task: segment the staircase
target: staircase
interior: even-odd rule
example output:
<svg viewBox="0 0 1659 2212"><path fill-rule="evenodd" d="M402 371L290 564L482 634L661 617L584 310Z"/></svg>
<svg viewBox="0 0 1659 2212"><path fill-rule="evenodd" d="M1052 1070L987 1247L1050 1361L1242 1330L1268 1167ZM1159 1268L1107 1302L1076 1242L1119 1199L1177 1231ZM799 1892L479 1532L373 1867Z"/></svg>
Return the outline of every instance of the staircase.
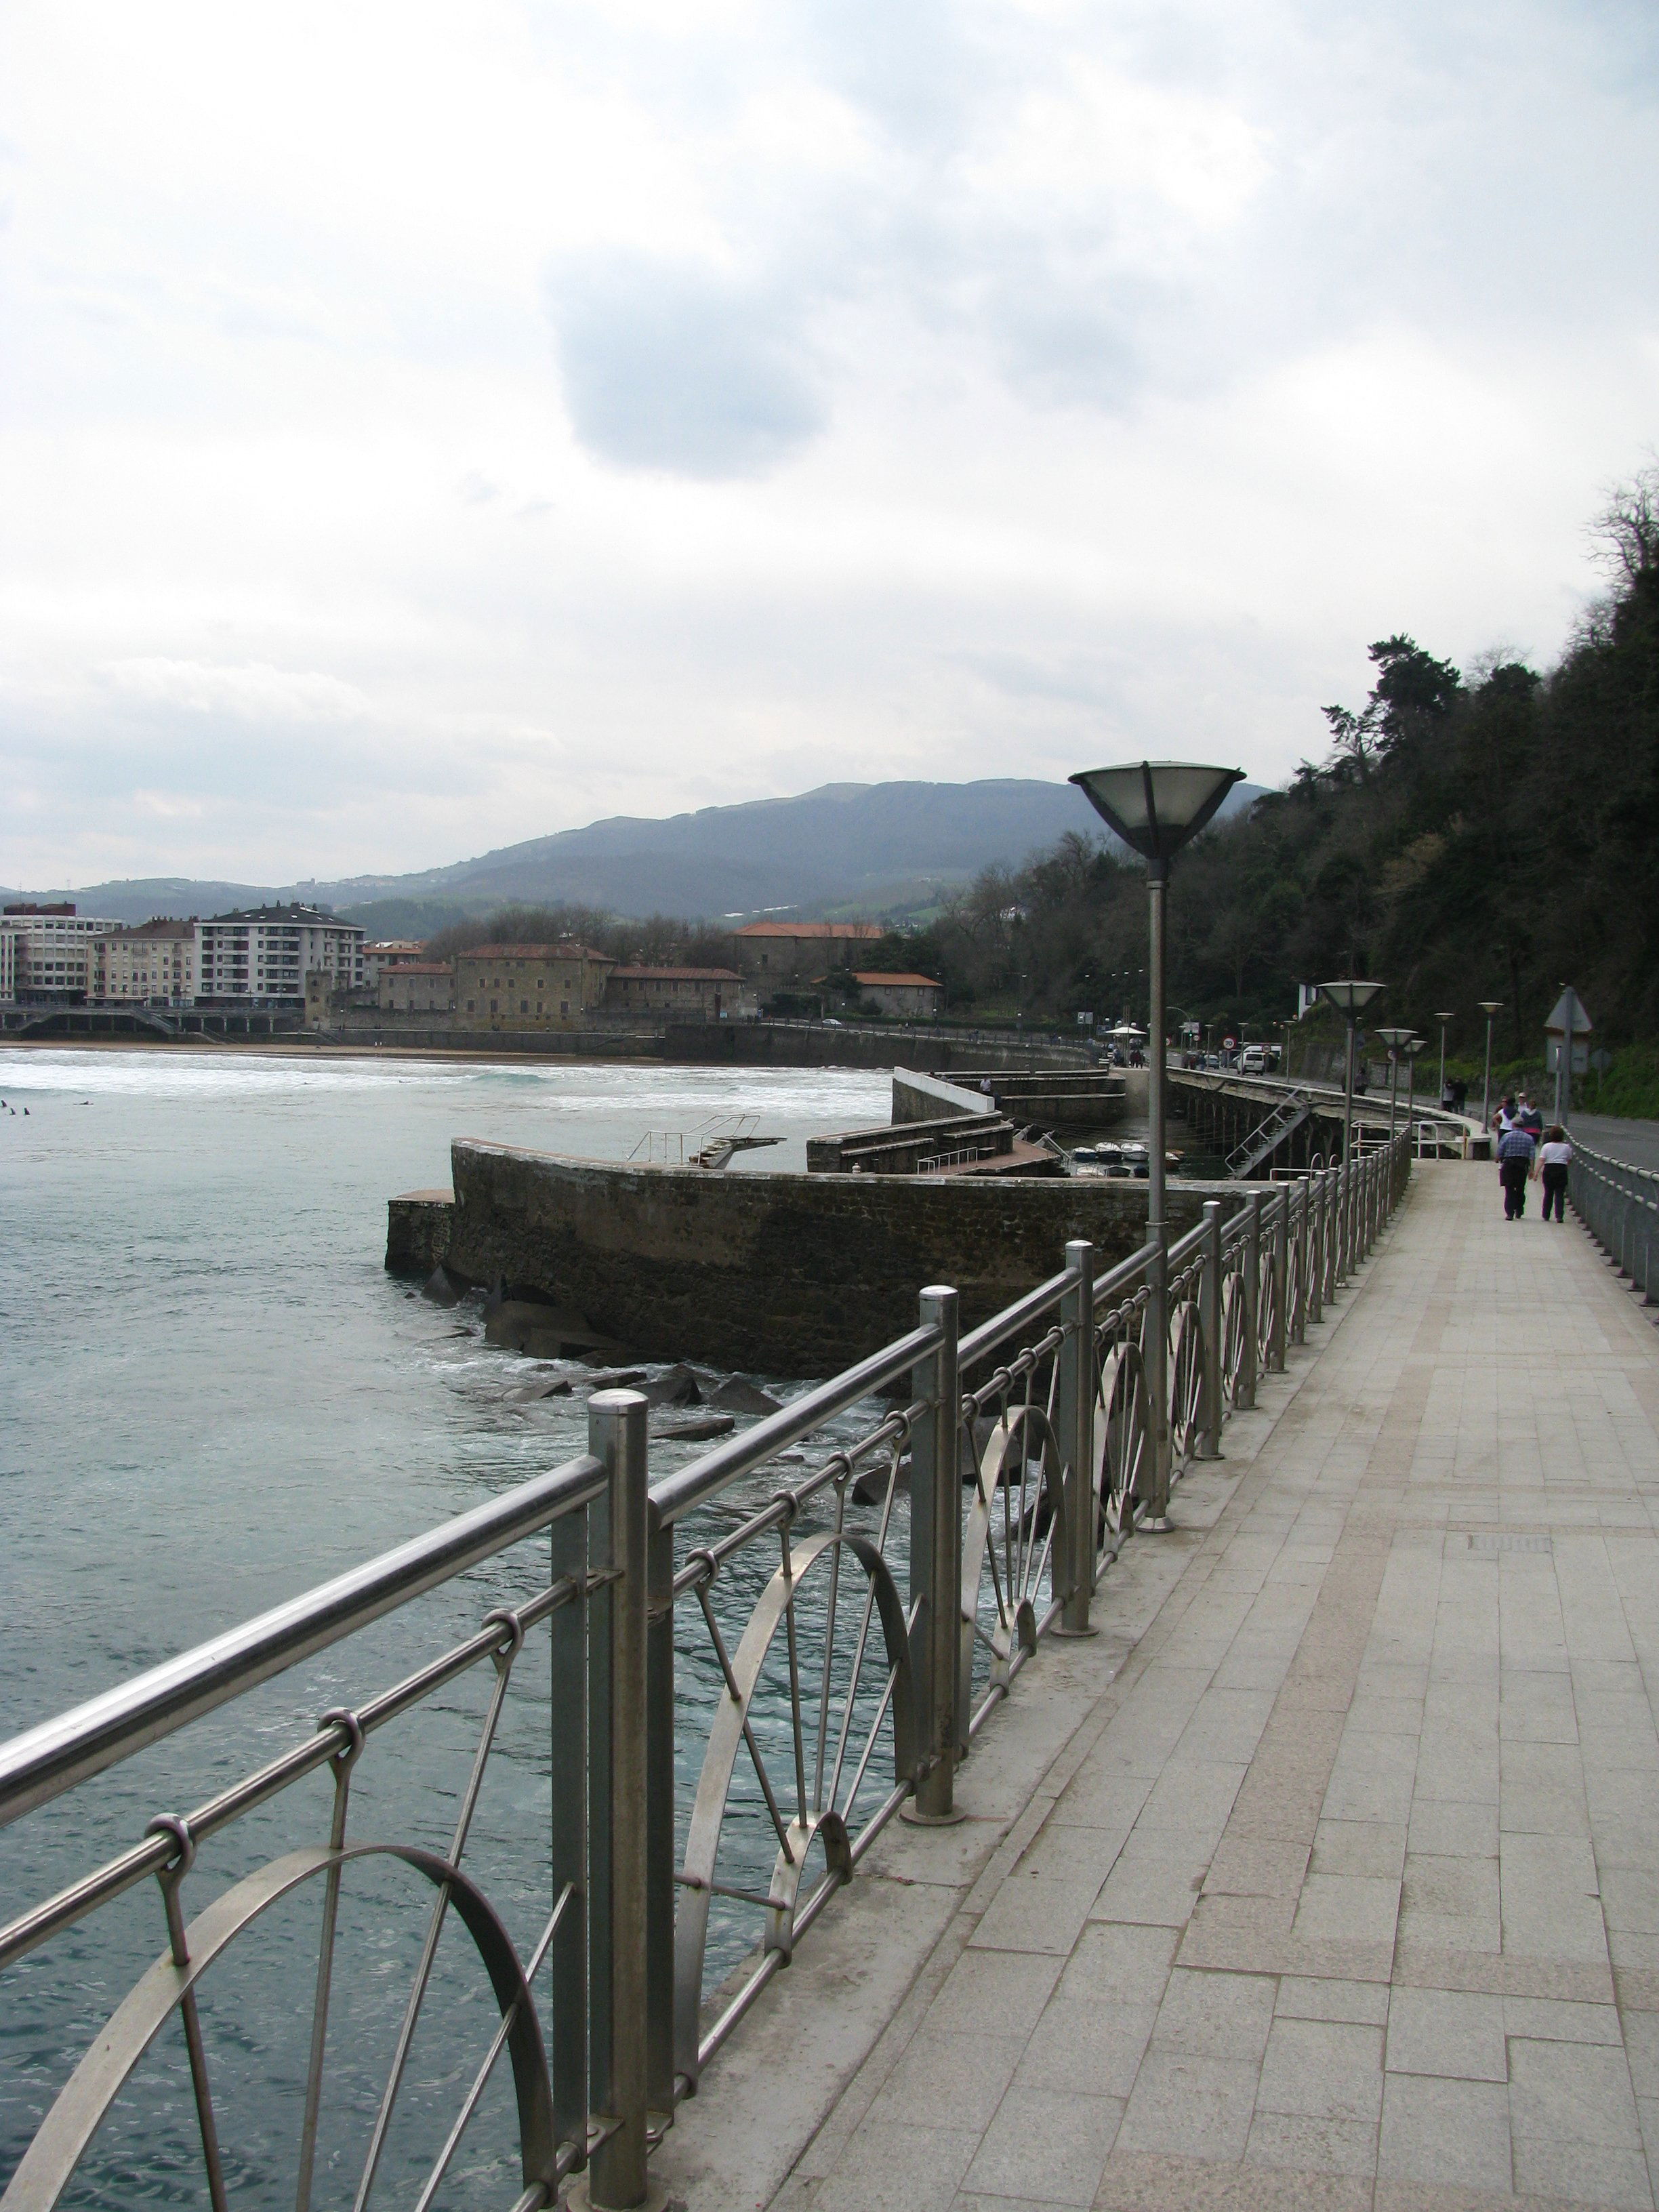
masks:
<svg viewBox="0 0 1659 2212"><path fill-rule="evenodd" d="M1226 1164L1229 1175L1237 1180L1250 1177L1274 1151L1309 1118L1312 1111L1312 1102L1304 1091L1291 1091L1267 1119L1228 1155Z"/></svg>

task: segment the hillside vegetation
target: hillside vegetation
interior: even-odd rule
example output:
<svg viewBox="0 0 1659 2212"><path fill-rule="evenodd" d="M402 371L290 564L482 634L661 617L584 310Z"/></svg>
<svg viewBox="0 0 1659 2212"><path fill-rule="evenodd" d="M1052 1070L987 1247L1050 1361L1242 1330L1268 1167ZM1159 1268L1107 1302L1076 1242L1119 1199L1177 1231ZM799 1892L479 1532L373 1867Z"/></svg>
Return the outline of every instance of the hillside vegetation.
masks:
<svg viewBox="0 0 1659 2212"><path fill-rule="evenodd" d="M1451 1045L1471 1054L1485 1036L1477 1000L1503 1000L1497 1047L1505 1059L1538 1055L1544 1020L1565 980L1576 984L1605 1043L1659 1038L1659 468L1619 491L1595 528L1611 585L1549 673L1498 655L1465 676L1407 635L1388 635L1370 647L1376 681L1362 707L1328 707L1328 754L1198 842L1175 867L1170 896L1170 1000L1192 1018L1263 1024L1293 1013L1295 982L1355 974L1388 982L1387 1019L1430 1034L1437 1010L1457 1010ZM1068 835L1019 870L987 869L927 934L890 943L877 964L930 965L951 985L954 1000L1062 1018L1075 1011L1145 1012L1145 878L1085 836Z"/></svg>

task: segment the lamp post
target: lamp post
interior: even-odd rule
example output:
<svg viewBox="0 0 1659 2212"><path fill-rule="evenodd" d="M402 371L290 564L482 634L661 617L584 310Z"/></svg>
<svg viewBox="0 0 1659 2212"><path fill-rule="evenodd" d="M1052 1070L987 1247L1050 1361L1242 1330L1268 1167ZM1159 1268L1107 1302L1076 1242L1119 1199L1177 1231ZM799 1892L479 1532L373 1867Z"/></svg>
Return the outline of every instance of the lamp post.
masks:
<svg viewBox="0 0 1659 2212"><path fill-rule="evenodd" d="M1497 1012L1502 1009L1503 1002L1477 1002L1486 1018L1486 1028L1483 1097L1483 1128L1489 1131L1491 1125L1491 1113L1490 1103L1493 1021Z"/></svg>
<svg viewBox="0 0 1659 2212"><path fill-rule="evenodd" d="M1426 1038L1413 1036L1408 1039L1404 1046L1407 1060L1408 1079L1407 1129L1412 1137L1413 1157L1417 1157L1414 1123L1414 1075L1416 1057L1426 1046Z"/></svg>
<svg viewBox="0 0 1659 2212"><path fill-rule="evenodd" d="M1170 865L1176 853L1207 824L1243 773L1242 769L1143 761L1075 774L1071 777L1112 830L1146 860L1149 908L1148 1018L1148 1242L1161 1248L1154 1264L1149 1325L1143 1338L1152 1427L1153 1495L1143 1528L1167 1529L1170 1462L1167 1370L1168 1323L1165 1268L1165 895Z"/></svg>
<svg viewBox="0 0 1659 2212"><path fill-rule="evenodd" d="M1445 1069L1445 1050L1447 1026L1455 1015L1449 1012L1437 1012L1435 1017L1440 1026L1439 1077L1438 1097L1443 1105L1446 1087Z"/></svg>
<svg viewBox="0 0 1659 2212"><path fill-rule="evenodd" d="M1346 1167L1351 1158L1356 1024L1357 1015L1385 988L1381 982L1348 979L1318 985L1319 993L1346 1019L1346 1033L1343 1161Z"/></svg>
<svg viewBox="0 0 1659 2212"><path fill-rule="evenodd" d="M1395 1133L1395 1107L1399 1052L1413 1033L1408 1027L1382 1027L1374 1031L1389 1049L1389 1131L1390 1147Z"/></svg>

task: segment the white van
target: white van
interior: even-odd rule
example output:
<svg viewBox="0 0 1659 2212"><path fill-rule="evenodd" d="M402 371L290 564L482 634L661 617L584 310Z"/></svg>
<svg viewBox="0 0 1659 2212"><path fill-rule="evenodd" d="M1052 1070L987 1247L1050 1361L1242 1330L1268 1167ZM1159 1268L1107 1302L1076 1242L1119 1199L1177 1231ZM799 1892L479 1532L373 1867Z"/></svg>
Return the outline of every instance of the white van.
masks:
<svg viewBox="0 0 1659 2212"><path fill-rule="evenodd" d="M1239 1073L1245 1075L1259 1075L1267 1073L1268 1066L1267 1048L1262 1044L1251 1044L1244 1047L1239 1054L1237 1063Z"/></svg>

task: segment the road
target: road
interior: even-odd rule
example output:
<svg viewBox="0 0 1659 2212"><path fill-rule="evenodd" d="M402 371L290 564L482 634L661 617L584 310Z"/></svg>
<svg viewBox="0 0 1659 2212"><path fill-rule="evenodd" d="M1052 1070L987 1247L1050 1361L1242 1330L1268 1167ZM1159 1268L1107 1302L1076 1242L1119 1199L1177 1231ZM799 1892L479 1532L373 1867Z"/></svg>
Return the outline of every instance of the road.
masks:
<svg viewBox="0 0 1659 2212"><path fill-rule="evenodd" d="M1580 1114L1572 1116L1571 1133L1583 1146L1641 1167L1659 1170L1659 1121Z"/></svg>

